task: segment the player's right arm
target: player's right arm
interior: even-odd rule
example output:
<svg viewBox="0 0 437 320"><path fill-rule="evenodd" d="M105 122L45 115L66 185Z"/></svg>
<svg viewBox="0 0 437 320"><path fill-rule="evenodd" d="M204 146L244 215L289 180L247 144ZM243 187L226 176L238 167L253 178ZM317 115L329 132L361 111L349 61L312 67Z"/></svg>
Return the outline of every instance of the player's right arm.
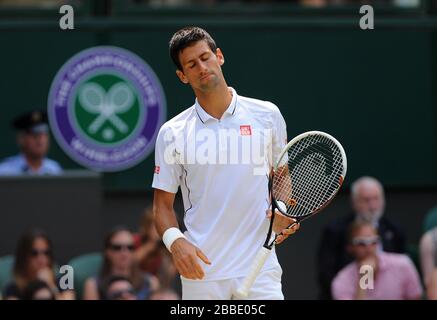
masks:
<svg viewBox="0 0 437 320"><path fill-rule="evenodd" d="M204 271L200 264L199 257L205 264L210 264L210 262L200 249L182 237L175 240L171 245L169 249L172 255L176 267L182 276L188 279L202 279L204 276ZM154 195L153 210L155 223L158 233L162 238L166 230L172 228L179 228L173 206L175 194L158 189L155 189Z"/></svg>
<svg viewBox="0 0 437 320"><path fill-rule="evenodd" d="M155 172L152 186L155 190L154 195L153 207L154 219L157 231L171 253L177 269L182 276L189 279L202 279L205 275L199 259L208 264L210 263L204 254L193 244L186 240L184 236L179 229L175 213L173 208L175 196L179 187L182 174L182 166L176 157L176 146L175 135L169 126L164 125L158 134L155 150Z"/></svg>

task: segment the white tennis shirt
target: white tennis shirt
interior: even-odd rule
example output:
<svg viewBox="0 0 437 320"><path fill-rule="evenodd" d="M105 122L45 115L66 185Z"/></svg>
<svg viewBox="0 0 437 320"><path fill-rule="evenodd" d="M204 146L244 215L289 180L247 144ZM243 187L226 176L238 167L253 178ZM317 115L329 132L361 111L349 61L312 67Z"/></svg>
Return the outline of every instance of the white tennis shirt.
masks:
<svg viewBox="0 0 437 320"><path fill-rule="evenodd" d="M232 101L220 120L212 117L201 107L196 99L195 104L167 122L161 128L157 138L155 152L155 172L152 187L173 193L181 188L185 210L184 220L187 230L185 234L188 240L200 248L211 261L211 265L201 264L205 272L205 280L219 280L245 276L255 256L264 243L270 222L266 217L266 211L269 207L268 176L271 167L276 161L287 141L286 124L278 108L270 102L239 96L233 88L229 88L233 96ZM273 268L279 264L274 250L265 264L264 271Z"/></svg>

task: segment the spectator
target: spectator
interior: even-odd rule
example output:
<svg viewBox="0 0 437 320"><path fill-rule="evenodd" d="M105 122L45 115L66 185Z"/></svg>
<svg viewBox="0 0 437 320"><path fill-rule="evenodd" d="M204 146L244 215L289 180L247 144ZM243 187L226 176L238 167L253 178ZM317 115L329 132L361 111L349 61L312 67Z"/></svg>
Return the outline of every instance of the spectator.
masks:
<svg viewBox="0 0 437 320"><path fill-rule="evenodd" d="M430 300L437 300L437 227L434 228L426 232L422 237L420 243L420 253L421 265L423 277L423 281L425 286L427 298Z"/></svg>
<svg viewBox="0 0 437 320"><path fill-rule="evenodd" d="M137 300L134 289L129 279L125 277L121 276L110 276L104 286L104 294L103 298L106 300Z"/></svg>
<svg viewBox="0 0 437 320"><path fill-rule="evenodd" d="M339 270L352 261L353 258L346 249L347 243L347 229L350 224L355 221L365 221L370 223L376 227L380 238L379 249L386 252L405 253L406 243L404 233L400 229L383 215L385 207L385 199L383 187L379 181L371 177L361 177L351 185L351 200L354 213L348 215L337 219L327 226L323 232L319 247L317 264L320 289L320 299L331 299L330 289L332 280Z"/></svg>
<svg viewBox="0 0 437 320"><path fill-rule="evenodd" d="M53 292L50 287L49 287L45 281L37 280L30 282L24 290L23 293L23 300L55 300L55 296Z"/></svg>
<svg viewBox="0 0 437 320"><path fill-rule="evenodd" d="M58 287L59 283L54 272L54 262L52 245L48 236L42 230L30 230L19 239L16 250L13 269L14 281L6 285L3 295L4 298L13 300L18 299L23 299L25 290L31 282L38 280L45 282L57 299L74 299L74 292L71 290L62 290Z"/></svg>
<svg viewBox="0 0 437 320"><path fill-rule="evenodd" d="M379 238L376 228L371 223L360 221L352 224L348 233L348 251L351 253L355 260L342 269L333 280L332 287L332 295L334 299L345 300L404 300L421 299L422 291L419 275L413 263L407 255L392 253L386 253L377 249ZM371 269L362 269L363 266L367 266Z"/></svg>
<svg viewBox="0 0 437 320"><path fill-rule="evenodd" d="M299 3L304 6L311 7L324 7L329 4L327 0L300 0Z"/></svg>
<svg viewBox="0 0 437 320"><path fill-rule="evenodd" d="M49 130L46 113L41 111L32 111L32 112L24 114L13 120L13 126L17 131L17 143L20 149L21 153L17 155L5 159L0 165L0 175L20 175L24 174L39 175L56 175L61 174L62 170L59 164L53 160L46 158L49 148Z"/></svg>
<svg viewBox="0 0 437 320"><path fill-rule="evenodd" d="M144 212L141 220L139 233L135 237L136 249L135 254L141 270L148 273L155 275L158 279L161 287L167 288L171 286L177 275L177 271L169 254L157 232L153 220L153 215L152 208L148 207Z"/></svg>
<svg viewBox="0 0 437 320"><path fill-rule="evenodd" d="M170 289L159 289L159 290L152 294L150 298L150 300L180 300L180 297L174 290Z"/></svg>
<svg viewBox="0 0 437 320"><path fill-rule="evenodd" d="M123 227L117 227L106 236L104 243L104 258L102 267L100 273L97 277L93 277L86 280L84 288L84 300L96 300L104 298L104 285L111 276L122 276L127 278L131 282L138 300L148 299L151 293L159 287L159 282L156 277L150 274L141 272L135 259L134 252L134 241L132 233L127 229Z"/></svg>
<svg viewBox="0 0 437 320"><path fill-rule="evenodd" d="M64 4L67 4L72 1L64 0L0 0L0 6L21 7L31 7L29 8L37 7L52 8L59 7Z"/></svg>
<svg viewBox="0 0 437 320"><path fill-rule="evenodd" d="M395 4L402 1L392 0L301 0L298 2L302 5L312 7L338 6L348 6L369 5L390 5ZM416 0L403 0L403 2L413 2Z"/></svg>

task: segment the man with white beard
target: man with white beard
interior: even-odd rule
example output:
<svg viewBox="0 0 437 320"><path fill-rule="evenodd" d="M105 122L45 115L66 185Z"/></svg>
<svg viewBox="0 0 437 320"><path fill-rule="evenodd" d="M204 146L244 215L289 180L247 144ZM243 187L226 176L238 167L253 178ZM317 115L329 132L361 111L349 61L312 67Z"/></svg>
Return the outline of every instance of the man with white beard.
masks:
<svg viewBox="0 0 437 320"><path fill-rule="evenodd" d="M377 227L381 217L385 208L385 199L383 187L379 181L371 177L362 177L354 182L351 187L351 198L356 220L370 223Z"/></svg>
<svg viewBox="0 0 437 320"><path fill-rule="evenodd" d="M372 177L365 176L356 180L351 187L351 201L353 212L345 216L339 218L331 222L324 230L319 247L317 258L317 265L318 279L320 291L319 296L320 299L331 299L331 295L330 291L331 283L337 272L353 260L353 257L346 251L347 241L347 228L355 221L365 221L371 223L377 228L380 239L379 249L386 252L405 253L406 245L406 241L404 233L398 226L394 224L383 215L385 207L385 198L383 186L378 180Z"/></svg>

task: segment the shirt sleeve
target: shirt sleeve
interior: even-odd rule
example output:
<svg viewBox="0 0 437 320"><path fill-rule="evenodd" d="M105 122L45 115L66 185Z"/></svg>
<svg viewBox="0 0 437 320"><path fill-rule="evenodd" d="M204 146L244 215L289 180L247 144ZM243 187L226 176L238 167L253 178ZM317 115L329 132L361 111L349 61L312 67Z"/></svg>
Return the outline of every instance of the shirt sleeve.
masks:
<svg viewBox="0 0 437 320"><path fill-rule="evenodd" d="M355 282L351 273L351 269L347 267L343 268L336 276L333 281L331 286L331 290L332 296L334 300L353 300L356 292L356 280Z"/></svg>
<svg viewBox="0 0 437 320"><path fill-rule="evenodd" d="M63 170L61 166L58 162L54 162L53 170L55 174L62 174L63 172Z"/></svg>
<svg viewBox="0 0 437 320"><path fill-rule="evenodd" d="M279 159L279 155L287 143L287 130L285 121L279 109L276 105L272 104L273 108L273 121L272 136L273 134L272 141L272 157L273 165L275 165Z"/></svg>
<svg viewBox="0 0 437 320"><path fill-rule="evenodd" d="M23 169L21 164L15 159L17 158L9 158L0 163L0 176L6 176L19 175L23 173Z"/></svg>
<svg viewBox="0 0 437 320"><path fill-rule="evenodd" d="M9 169L8 166L2 163L0 163L0 176L6 176L11 174Z"/></svg>
<svg viewBox="0 0 437 320"><path fill-rule="evenodd" d="M159 131L155 147L155 167L152 187L158 189L173 193L176 193L180 184L180 178L182 175L182 169L181 164L179 164L176 158L175 147L175 138L172 132L169 128L163 126Z"/></svg>
<svg viewBox="0 0 437 320"><path fill-rule="evenodd" d="M46 174L59 175L63 173L63 170L59 163L55 161L50 159L47 159L46 158L44 167L41 171L42 174Z"/></svg>
<svg viewBox="0 0 437 320"><path fill-rule="evenodd" d="M405 298L408 299L415 299L420 298L423 292L422 289L419 275L413 263L409 257L405 255L405 269L404 273L405 277Z"/></svg>

